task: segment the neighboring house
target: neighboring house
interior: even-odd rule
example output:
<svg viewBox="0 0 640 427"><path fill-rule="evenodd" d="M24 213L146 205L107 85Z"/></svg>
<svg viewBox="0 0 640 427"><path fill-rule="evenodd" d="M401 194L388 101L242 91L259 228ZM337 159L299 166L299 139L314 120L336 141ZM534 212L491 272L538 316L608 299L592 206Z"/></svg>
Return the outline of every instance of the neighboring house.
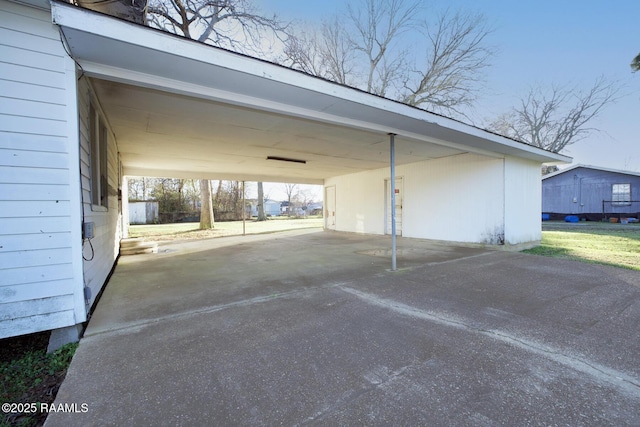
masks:
<svg viewBox="0 0 640 427"><path fill-rule="evenodd" d="M323 212L323 204L320 202L312 202L307 205L305 211L307 215L315 215L322 214Z"/></svg>
<svg viewBox="0 0 640 427"><path fill-rule="evenodd" d="M569 162L570 158L532 147L447 118L293 70L56 1L30 0L0 1L0 99L0 338L54 329L52 336L73 341L119 257L119 241L127 235L128 216L126 176L166 176L178 178L224 179L324 185L325 229L379 234L390 233L390 194L395 192L397 230L402 236L520 248L540 241L540 164ZM391 135L395 135L394 163L390 162ZM396 172L396 182L389 186L392 166Z"/></svg>
<svg viewBox="0 0 640 427"><path fill-rule="evenodd" d="M264 199L264 211L265 215L270 216L280 216L280 202L274 200L268 199ZM251 216L257 217L258 211L257 200L251 200Z"/></svg>
<svg viewBox="0 0 640 427"><path fill-rule="evenodd" d="M280 204L279 209L281 214L285 214L285 216L288 212L289 202L287 201L281 201Z"/></svg>
<svg viewBox="0 0 640 427"><path fill-rule="evenodd" d="M638 217L640 213L640 173L635 172L615 170L591 166L579 165L574 165L563 170L542 177L542 212L550 215L551 219L561 219L568 215L575 215L585 220L598 221L604 218L615 217Z"/></svg>
<svg viewBox="0 0 640 427"><path fill-rule="evenodd" d="M268 199L264 201L264 211L265 215L270 216L276 216L280 215L280 202L278 201Z"/></svg>

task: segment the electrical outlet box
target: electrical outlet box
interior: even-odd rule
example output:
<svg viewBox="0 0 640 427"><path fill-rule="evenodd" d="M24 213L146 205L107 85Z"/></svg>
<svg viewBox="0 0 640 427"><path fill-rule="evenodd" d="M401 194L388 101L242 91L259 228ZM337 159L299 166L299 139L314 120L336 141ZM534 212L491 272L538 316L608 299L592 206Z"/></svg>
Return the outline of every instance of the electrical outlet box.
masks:
<svg viewBox="0 0 640 427"><path fill-rule="evenodd" d="M94 238L94 222L87 222L83 223L83 239L90 239Z"/></svg>

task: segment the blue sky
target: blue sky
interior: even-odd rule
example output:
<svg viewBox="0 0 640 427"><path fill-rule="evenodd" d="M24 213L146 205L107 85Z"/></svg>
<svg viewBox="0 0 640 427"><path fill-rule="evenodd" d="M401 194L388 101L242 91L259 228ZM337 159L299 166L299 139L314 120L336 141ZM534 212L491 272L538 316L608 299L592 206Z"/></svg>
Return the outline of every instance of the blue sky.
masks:
<svg viewBox="0 0 640 427"><path fill-rule="evenodd" d="M587 88L601 75L625 85L620 99L609 107L591 124L600 130L581 142L568 147L563 153L574 157L574 162L609 168L640 172L640 72L633 74L629 65L633 57L640 52L640 0L623 0L614 2L589 0L536 0L433 0L425 4L436 10L449 9L483 13L494 30L488 42L499 50L487 74L487 86L477 104L474 120L480 120L494 117L516 103L532 84L552 85L566 85L570 87ZM297 20L315 23L336 13L341 14L346 10L347 0L255 0L259 8L268 15L274 13L287 20Z"/></svg>

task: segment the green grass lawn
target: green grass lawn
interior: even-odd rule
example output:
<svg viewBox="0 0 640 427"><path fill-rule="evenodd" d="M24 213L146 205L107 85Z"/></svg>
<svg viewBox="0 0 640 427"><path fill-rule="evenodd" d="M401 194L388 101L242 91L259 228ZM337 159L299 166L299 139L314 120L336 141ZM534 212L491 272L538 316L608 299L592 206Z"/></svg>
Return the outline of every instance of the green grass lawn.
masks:
<svg viewBox="0 0 640 427"><path fill-rule="evenodd" d="M147 240L167 240L211 238L235 235L241 235L243 232L243 225L242 221L231 221L229 222L221 222L215 223L213 230L199 230L199 223L194 222L186 223L161 224L143 225L130 225L129 232L130 237L141 237ZM245 223L245 234L257 234L308 228L322 228L324 223L322 217L297 218L280 217L263 221L247 220Z"/></svg>
<svg viewBox="0 0 640 427"><path fill-rule="evenodd" d="M523 251L527 253L574 260L590 263L603 264L635 270L640 270L640 226L633 226L623 227L612 224L604 226L593 225L580 227L548 227L553 229L543 230L541 243L539 247Z"/></svg>

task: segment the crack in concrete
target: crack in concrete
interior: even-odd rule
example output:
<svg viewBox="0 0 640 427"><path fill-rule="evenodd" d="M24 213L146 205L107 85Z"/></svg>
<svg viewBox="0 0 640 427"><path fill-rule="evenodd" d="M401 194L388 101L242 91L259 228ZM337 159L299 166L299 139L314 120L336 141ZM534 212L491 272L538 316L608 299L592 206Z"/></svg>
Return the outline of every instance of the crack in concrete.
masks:
<svg viewBox="0 0 640 427"><path fill-rule="evenodd" d="M428 310L423 310L392 300L383 298L351 288L343 286L337 286L343 291L353 295L366 302L406 316L418 318L484 336L546 358L571 369L588 375L598 382L611 385L633 397L640 398L640 380L623 372L599 364L594 362L561 352L561 351L537 342L514 336L504 331L483 329L472 325L471 321L454 315Z"/></svg>
<svg viewBox="0 0 640 427"><path fill-rule="evenodd" d="M402 377L407 370L414 365L408 365L394 371L390 371L385 368L386 373L374 372L375 379L370 375L364 377L370 384L370 386L353 390L348 393L343 394L343 397L337 401L317 411L300 423L294 425L305 425L319 421L329 415L334 413L362 396L381 388L397 379Z"/></svg>
<svg viewBox="0 0 640 427"><path fill-rule="evenodd" d="M314 291L333 288L343 286L352 282L340 282L321 286L309 287L259 296L252 298L211 306L204 307L186 312L181 312L158 317L129 322L120 326L99 331L85 335L83 339L104 335L127 333L138 331L147 326L167 320L179 320L204 314L207 314L231 308L249 306L254 304L258 304Z"/></svg>

